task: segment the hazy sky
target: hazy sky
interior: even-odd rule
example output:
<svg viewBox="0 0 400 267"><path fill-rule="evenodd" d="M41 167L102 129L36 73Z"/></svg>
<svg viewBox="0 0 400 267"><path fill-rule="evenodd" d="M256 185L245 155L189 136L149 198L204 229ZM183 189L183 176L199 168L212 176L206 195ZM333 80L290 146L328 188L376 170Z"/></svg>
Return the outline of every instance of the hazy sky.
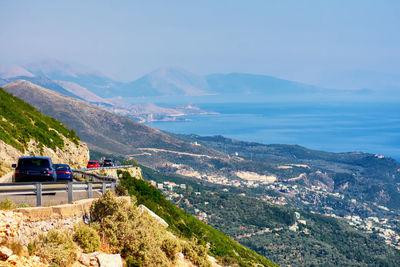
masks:
<svg viewBox="0 0 400 267"><path fill-rule="evenodd" d="M266 74L306 82L317 83L322 73L334 71L348 71L365 70L400 74L400 1L368 0L294 1L268 1L264 0L234 1L230 0L174 1L70 1L28 1L0 0L0 64L28 62L44 58L53 58L87 65L119 79L132 80L160 66L178 66L199 74L238 72Z"/></svg>

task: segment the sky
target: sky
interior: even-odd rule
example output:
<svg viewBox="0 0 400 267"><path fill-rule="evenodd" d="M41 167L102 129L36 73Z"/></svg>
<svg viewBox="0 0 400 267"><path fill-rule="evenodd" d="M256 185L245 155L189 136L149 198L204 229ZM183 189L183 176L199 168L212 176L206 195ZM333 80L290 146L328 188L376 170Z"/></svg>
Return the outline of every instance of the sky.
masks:
<svg viewBox="0 0 400 267"><path fill-rule="evenodd" d="M49 58L87 65L119 80L133 80L157 68L167 66L178 66L198 74L241 72L263 74L309 83L331 85L339 73L357 73L361 76L380 72L400 78L400 1L340 0L323 1L317 0L276 1L258 0L247 1L219 0L186 1L182 0L156 1L73 1L43 0L29 1L0 0L0 64L19 64Z"/></svg>

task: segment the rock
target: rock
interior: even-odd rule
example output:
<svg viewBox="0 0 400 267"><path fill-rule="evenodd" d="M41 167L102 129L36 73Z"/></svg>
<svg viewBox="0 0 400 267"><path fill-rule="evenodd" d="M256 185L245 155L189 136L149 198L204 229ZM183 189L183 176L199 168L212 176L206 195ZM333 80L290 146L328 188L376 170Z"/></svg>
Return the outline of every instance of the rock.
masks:
<svg viewBox="0 0 400 267"><path fill-rule="evenodd" d="M90 255L85 253L82 253L78 261L82 264L86 266L90 266Z"/></svg>
<svg viewBox="0 0 400 267"><path fill-rule="evenodd" d="M145 211L155 219L158 223L166 228L169 226L167 222L152 211L145 206L141 204L138 207L138 208L142 214Z"/></svg>
<svg viewBox="0 0 400 267"><path fill-rule="evenodd" d="M10 249L4 246L1 246L0 249L0 259L5 260L7 260L13 253L14 252Z"/></svg>
<svg viewBox="0 0 400 267"><path fill-rule="evenodd" d="M120 254L98 254L97 257L100 267L123 267L122 260Z"/></svg>

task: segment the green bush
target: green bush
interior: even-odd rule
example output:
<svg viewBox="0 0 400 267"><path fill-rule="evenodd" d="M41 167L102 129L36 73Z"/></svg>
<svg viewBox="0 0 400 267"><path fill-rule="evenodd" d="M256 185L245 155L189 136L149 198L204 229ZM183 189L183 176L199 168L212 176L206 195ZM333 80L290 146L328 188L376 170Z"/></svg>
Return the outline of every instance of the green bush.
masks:
<svg viewBox="0 0 400 267"><path fill-rule="evenodd" d="M49 231L47 235L41 234L34 244L35 248L35 254L45 259L49 262L55 263L62 267L71 265L71 263L75 262L77 258L77 248L72 239L69 235L53 229Z"/></svg>
<svg viewBox="0 0 400 267"><path fill-rule="evenodd" d="M80 223L74 227L74 231L75 231L73 238L74 241L78 243L79 246L83 249L85 253L90 253L95 251L99 249L101 244L100 240L100 236L98 234L96 230L87 225L83 223Z"/></svg>
<svg viewBox="0 0 400 267"><path fill-rule="evenodd" d="M119 184L117 185L116 185L115 189L115 193L119 196L128 196L128 192L125 187L124 187Z"/></svg>
<svg viewBox="0 0 400 267"><path fill-rule="evenodd" d="M164 240L163 241L161 247L161 248L169 259L174 260L177 253L181 251L181 245L178 239L176 238L168 238Z"/></svg>
<svg viewBox="0 0 400 267"><path fill-rule="evenodd" d="M14 202L14 201L7 199L6 199L0 202L0 210L10 210L15 208L16 206Z"/></svg>
<svg viewBox="0 0 400 267"><path fill-rule="evenodd" d="M30 242L27 246L28 253L31 257L34 253L35 251L35 246L31 243Z"/></svg>
<svg viewBox="0 0 400 267"><path fill-rule="evenodd" d="M91 218L100 230L100 234L105 237L113 253L120 253L123 257L127 258L127 266L169 266L171 262L161 248L162 242L166 237L166 230L155 221L156 220L146 213L141 213L137 207L125 201L120 201L108 190L104 196L92 204L91 213ZM132 201L135 202L134 198Z"/></svg>
<svg viewBox="0 0 400 267"><path fill-rule="evenodd" d="M92 204L90 213L91 215L91 219L96 222L100 222L105 218L112 215L118 211L119 209L119 204L117 200L111 191L107 190L103 197L96 201Z"/></svg>
<svg viewBox="0 0 400 267"><path fill-rule="evenodd" d="M207 251L204 246L203 246L196 244L196 242L192 240L192 241L184 243L182 253L183 251L184 257L188 259L196 266L203 267L207 267L211 266L210 262L208 261L207 252Z"/></svg>

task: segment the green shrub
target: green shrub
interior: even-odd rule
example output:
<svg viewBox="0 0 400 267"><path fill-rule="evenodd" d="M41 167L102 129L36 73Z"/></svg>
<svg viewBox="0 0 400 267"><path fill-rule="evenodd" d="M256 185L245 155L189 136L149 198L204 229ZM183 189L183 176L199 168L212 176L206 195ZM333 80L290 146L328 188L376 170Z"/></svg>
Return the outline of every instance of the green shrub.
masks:
<svg viewBox="0 0 400 267"><path fill-rule="evenodd" d="M18 205L18 208L26 208L31 207L31 205L26 203L22 203Z"/></svg>
<svg viewBox="0 0 400 267"><path fill-rule="evenodd" d="M179 252L181 251L181 245L179 241L175 238L168 238L164 240L163 241L161 247L161 248L165 253L168 258L172 260L175 260L175 255Z"/></svg>
<svg viewBox="0 0 400 267"><path fill-rule="evenodd" d="M30 242L27 246L27 249L30 256L32 256L34 254L35 250L35 246L31 243Z"/></svg>
<svg viewBox="0 0 400 267"><path fill-rule="evenodd" d="M125 187L124 187L119 184L117 186L116 184L115 191L116 195L121 196L128 196L128 192Z"/></svg>
<svg viewBox="0 0 400 267"><path fill-rule="evenodd" d="M14 201L7 199L6 199L0 202L0 210L10 210L15 208L16 207Z"/></svg>
<svg viewBox="0 0 400 267"><path fill-rule="evenodd" d="M69 235L53 229L49 231L47 235L41 234L35 244L35 254L45 259L49 262L55 263L62 267L71 265L71 263L75 262L77 258L77 248L72 239Z"/></svg>
<svg viewBox="0 0 400 267"><path fill-rule="evenodd" d="M202 266L207 267L211 266L210 262L208 260L206 247L199 245L193 240L183 244L183 248L182 251L185 257L186 258L190 260L195 266L204 267Z"/></svg>
<svg viewBox="0 0 400 267"><path fill-rule="evenodd" d="M91 216L95 224L100 225L101 236L105 237L112 253L120 253L123 257L127 258L127 266L170 266L171 262L161 248L162 242L166 237L166 230L155 221L151 216L144 212L141 214L137 207L125 201L120 201L110 192L106 192L106 194L92 205Z"/></svg>
<svg viewBox="0 0 400 267"><path fill-rule="evenodd" d="M83 223L77 224L74 228L75 234L74 232L73 240L78 243L79 246L83 249L85 253L90 253L95 251L99 249L101 244L100 240L100 236L98 234L96 230L87 225Z"/></svg>
<svg viewBox="0 0 400 267"><path fill-rule="evenodd" d="M91 215L91 219L96 222L100 222L105 218L107 218L107 216L111 216L119 210L118 202L117 200L111 191L107 190L103 197L96 201L92 204L90 213Z"/></svg>

